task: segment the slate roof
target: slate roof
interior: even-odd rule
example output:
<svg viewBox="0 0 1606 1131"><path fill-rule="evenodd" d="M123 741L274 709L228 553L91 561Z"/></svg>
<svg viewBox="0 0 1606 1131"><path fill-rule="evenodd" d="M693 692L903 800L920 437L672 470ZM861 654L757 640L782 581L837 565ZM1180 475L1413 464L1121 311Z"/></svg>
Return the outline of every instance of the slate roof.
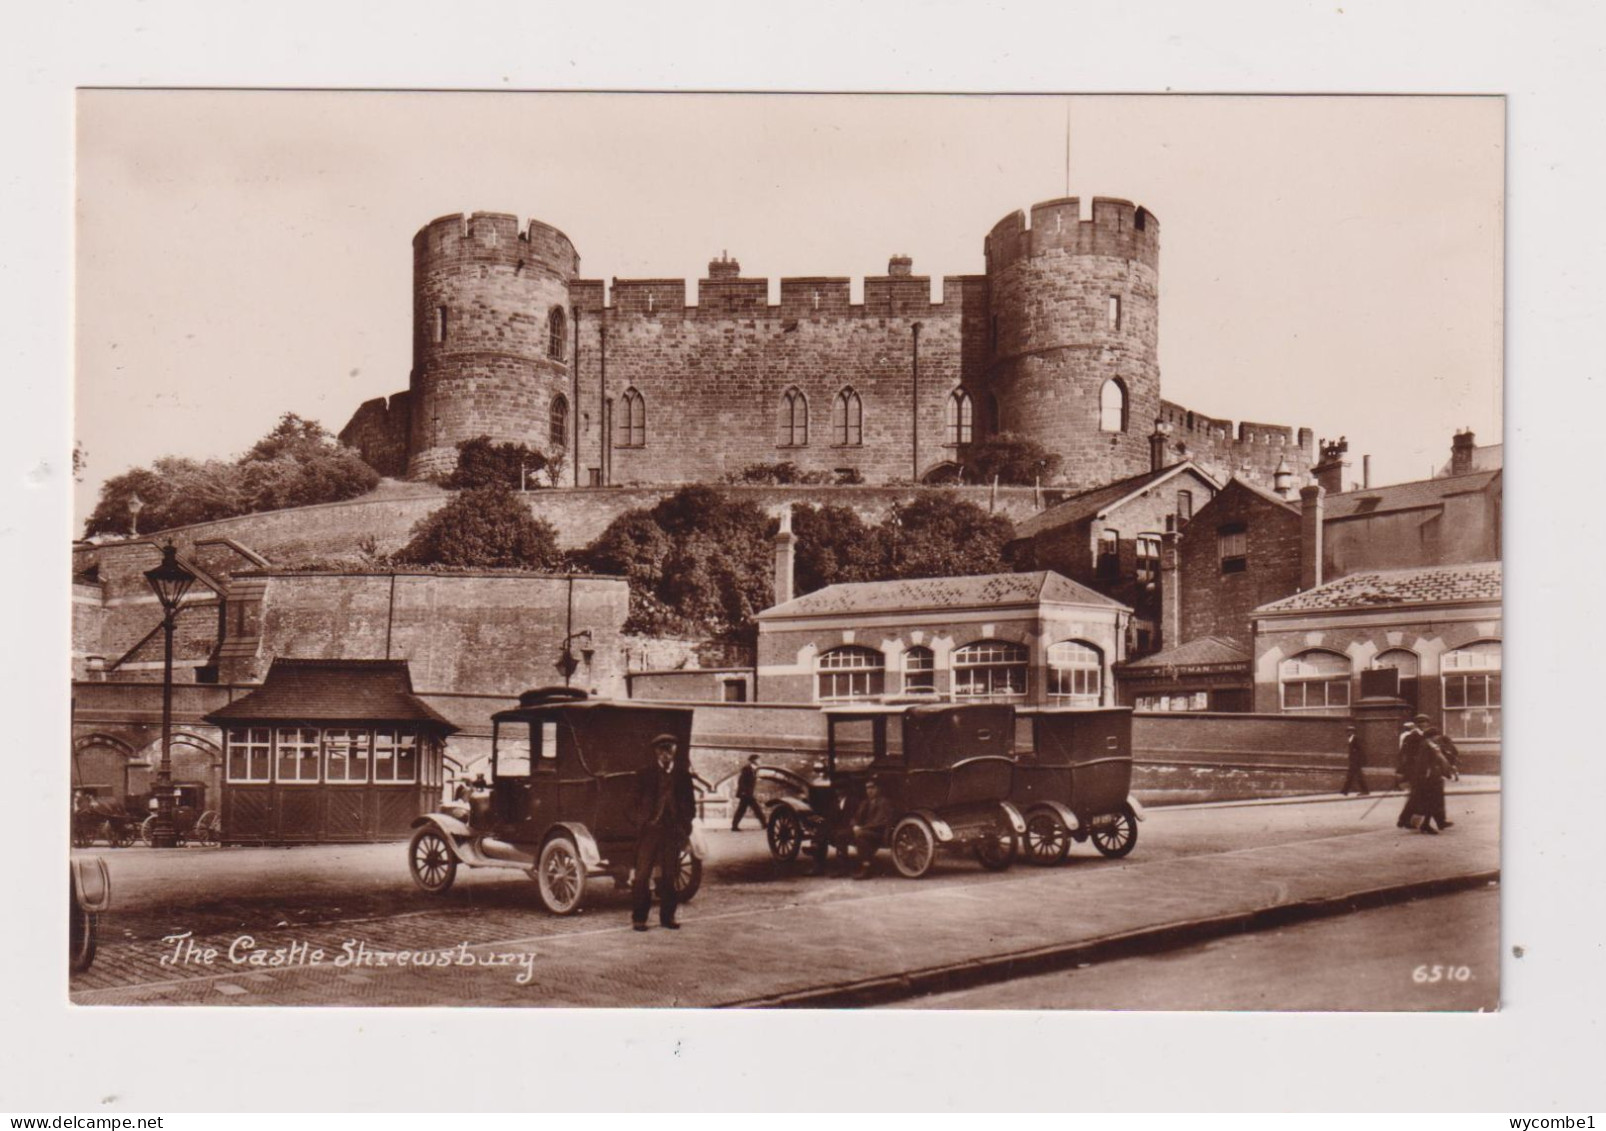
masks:
<svg viewBox="0 0 1606 1131"><path fill-rule="evenodd" d="M1304 611L1367 609L1467 601L1499 602L1502 595L1502 565L1499 561L1408 569L1367 571L1343 577L1307 591L1261 606L1255 614Z"/></svg>
<svg viewBox="0 0 1606 1131"><path fill-rule="evenodd" d="M1122 670L1129 671L1188 666L1227 665L1240 665L1249 663L1252 658L1250 649L1235 639L1228 637L1206 636L1125 664Z"/></svg>
<svg viewBox="0 0 1606 1131"><path fill-rule="evenodd" d="M204 717L210 722L255 721L352 722L362 721L413 722L435 726L449 733L459 729L413 694L408 663L402 660L316 660L275 658L261 687Z"/></svg>
<svg viewBox="0 0 1606 1131"><path fill-rule="evenodd" d="M1044 570L1033 572L901 580L833 585L760 612L758 620L841 614L1016 606L1050 602L1118 608L1127 607L1055 572Z"/></svg>
<svg viewBox="0 0 1606 1131"><path fill-rule="evenodd" d="M1031 538L1045 531L1071 524L1096 515L1106 508L1147 487L1186 469L1194 470L1211 482L1215 482L1187 460L1158 470L1141 473L1071 497L1017 524L1015 530L1015 539Z"/></svg>
<svg viewBox="0 0 1606 1131"><path fill-rule="evenodd" d="M1324 522L1356 515L1425 508L1441 505L1446 497L1485 490L1501 472L1493 470L1446 478L1437 478L1329 495L1324 500Z"/></svg>

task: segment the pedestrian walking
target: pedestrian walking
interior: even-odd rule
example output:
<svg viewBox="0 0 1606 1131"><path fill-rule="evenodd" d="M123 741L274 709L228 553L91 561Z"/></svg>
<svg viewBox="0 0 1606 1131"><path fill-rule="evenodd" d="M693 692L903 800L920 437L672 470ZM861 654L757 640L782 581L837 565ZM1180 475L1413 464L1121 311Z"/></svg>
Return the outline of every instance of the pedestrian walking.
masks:
<svg viewBox="0 0 1606 1131"><path fill-rule="evenodd" d="M1397 820L1397 827L1414 829L1424 810L1422 767L1425 755L1425 741L1419 724L1427 721L1425 715L1403 723L1396 769L1396 788L1403 784L1408 787L1407 798Z"/></svg>
<svg viewBox="0 0 1606 1131"><path fill-rule="evenodd" d="M1453 743L1436 727L1429 725L1423 729L1424 745L1422 811L1424 827L1435 821L1441 830L1455 823L1447 818L1446 809L1445 781L1456 776L1455 763L1449 752L1454 749Z"/></svg>
<svg viewBox="0 0 1606 1131"><path fill-rule="evenodd" d="M656 875L660 926L677 930L676 912L678 901L674 883L682 852L690 837L695 810L695 797L689 763L674 735L660 734L651 742L656 764L639 772L636 804L639 829L632 882L632 921L635 931L647 931Z"/></svg>
<svg viewBox="0 0 1606 1131"><path fill-rule="evenodd" d="M755 754L749 756L747 763L741 769L738 776L735 794L737 805L730 829L736 833L745 814L750 810L759 821L761 830L765 827L763 813L755 798L755 793L758 775L759 756Z"/></svg>
<svg viewBox="0 0 1606 1131"><path fill-rule="evenodd" d="M1347 744L1348 772L1341 791L1346 796L1354 789L1362 796L1367 796L1370 792L1365 779L1363 763L1363 754L1355 726L1352 724L1347 727Z"/></svg>

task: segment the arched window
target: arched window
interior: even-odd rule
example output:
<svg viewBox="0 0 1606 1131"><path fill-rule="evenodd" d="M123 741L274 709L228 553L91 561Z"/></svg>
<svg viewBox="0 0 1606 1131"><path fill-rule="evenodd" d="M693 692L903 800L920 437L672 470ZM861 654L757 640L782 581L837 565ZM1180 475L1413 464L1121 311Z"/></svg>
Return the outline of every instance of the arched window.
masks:
<svg viewBox="0 0 1606 1131"><path fill-rule="evenodd" d="M563 309L555 306L550 310L548 318L548 357L562 362L566 357L566 319Z"/></svg>
<svg viewBox="0 0 1606 1131"><path fill-rule="evenodd" d="M816 661L817 677L817 700L821 702L849 702L871 700L880 696L884 688L884 657L879 651L861 646L842 646L821 653Z"/></svg>
<svg viewBox="0 0 1606 1131"><path fill-rule="evenodd" d="M646 417L644 397L632 387L626 390L620 401L618 412L617 435L617 443L619 447L634 448L645 447Z"/></svg>
<svg viewBox="0 0 1606 1131"><path fill-rule="evenodd" d="M808 442L808 410L807 401L803 393L795 387L790 387L783 395L780 406L779 429L779 442L781 446L790 447L806 446Z"/></svg>
<svg viewBox="0 0 1606 1131"><path fill-rule="evenodd" d="M560 393L552 398L549 413L549 441L552 446L559 448L567 448L569 406L566 397Z"/></svg>
<svg viewBox="0 0 1606 1131"><path fill-rule="evenodd" d="M1082 706L1099 706L1102 694L1102 655L1098 649L1084 642L1071 640L1056 643L1047 650L1048 676L1048 693L1051 701L1059 705Z"/></svg>
<svg viewBox="0 0 1606 1131"><path fill-rule="evenodd" d="M1499 738L1501 723L1501 686L1502 646L1500 641L1481 641L1443 654L1440 659L1443 697L1443 730L1454 739Z"/></svg>
<svg viewBox="0 0 1606 1131"><path fill-rule="evenodd" d="M1394 669L1398 673L1398 696L1412 706L1413 712L1417 709L1418 694L1419 659L1415 652L1403 649L1391 649L1380 653L1374 660L1372 665L1373 669Z"/></svg>
<svg viewBox="0 0 1606 1131"><path fill-rule="evenodd" d="M1106 381L1102 387L1100 395L1100 430L1107 432L1126 432L1128 423L1127 390L1119 378L1113 378Z"/></svg>
<svg viewBox="0 0 1606 1131"><path fill-rule="evenodd" d="M950 396L947 403L947 442L951 445L971 444L973 437L974 406L970 395L963 389L956 389Z"/></svg>
<svg viewBox="0 0 1606 1131"><path fill-rule="evenodd" d="M1347 656L1329 651L1309 650L1282 662L1279 668L1283 712L1292 713L1348 714L1350 699L1351 661Z"/></svg>
<svg viewBox="0 0 1606 1131"><path fill-rule="evenodd" d="M923 646L914 646L904 650L903 657L904 681L903 686L904 692L922 692L935 690L934 654L931 649Z"/></svg>
<svg viewBox="0 0 1606 1131"><path fill-rule="evenodd" d="M954 651L952 660L955 700L1009 701L1024 698L1027 692L1028 650L1024 645L1001 641L985 640L964 646Z"/></svg>
<svg viewBox="0 0 1606 1131"><path fill-rule="evenodd" d="M832 425L833 442L838 445L851 446L858 446L862 444L862 403L858 394L849 386L840 391L833 402Z"/></svg>

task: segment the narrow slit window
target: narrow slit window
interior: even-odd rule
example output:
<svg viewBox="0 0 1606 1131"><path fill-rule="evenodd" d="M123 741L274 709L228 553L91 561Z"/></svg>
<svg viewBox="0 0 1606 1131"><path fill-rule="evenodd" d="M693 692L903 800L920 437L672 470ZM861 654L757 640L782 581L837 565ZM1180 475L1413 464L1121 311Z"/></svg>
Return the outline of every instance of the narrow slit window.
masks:
<svg viewBox="0 0 1606 1131"><path fill-rule="evenodd" d="M1108 327L1113 330L1121 329L1122 309L1121 297L1117 295L1110 295L1108 301L1108 309L1107 313Z"/></svg>
<svg viewBox="0 0 1606 1131"><path fill-rule="evenodd" d="M448 308L444 305L437 307L434 339L437 343L446 341L448 330Z"/></svg>

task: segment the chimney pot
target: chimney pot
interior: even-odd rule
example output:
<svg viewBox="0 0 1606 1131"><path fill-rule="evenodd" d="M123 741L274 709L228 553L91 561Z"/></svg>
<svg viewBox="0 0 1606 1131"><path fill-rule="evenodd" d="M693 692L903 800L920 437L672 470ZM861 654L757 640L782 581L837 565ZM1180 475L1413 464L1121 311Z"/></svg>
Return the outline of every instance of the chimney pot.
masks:
<svg viewBox="0 0 1606 1131"><path fill-rule="evenodd" d="M887 271L889 276L910 276L912 272L912 257L902 254L896 254L889 259Z"/></svg>

